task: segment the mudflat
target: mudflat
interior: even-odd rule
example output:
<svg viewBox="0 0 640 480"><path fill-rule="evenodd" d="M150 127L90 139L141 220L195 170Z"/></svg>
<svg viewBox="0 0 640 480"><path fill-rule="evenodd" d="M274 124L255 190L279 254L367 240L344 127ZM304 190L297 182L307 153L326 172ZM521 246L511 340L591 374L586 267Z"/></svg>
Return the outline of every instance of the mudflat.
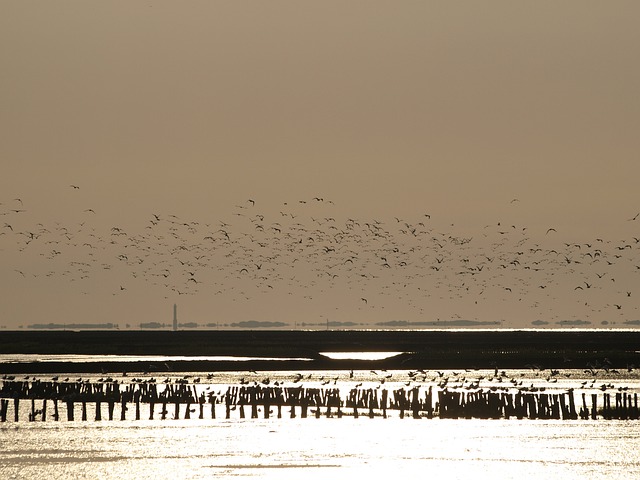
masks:
<svg viewBox="0 0 640 480"><path fill-rule="evenodd" d="M332 330L320 331L280 330L276 331L224 330L186 330L180 331L6 331L0 332L0 354L44 354L129 355L139 356L152 355L196 357L209 356L244 356L257 358L243 363L243 368L266 370L389 368L419 369L474 368L631 368L640 367L640 331L593 330L559 331L504 330L460 331L426 330ZM16 362L0 364L0 373L47 373L55 371L82 372L99 371L217 371L238 369L238 361L187 359L180 360L128 362L124 366L114 358L114 362L89 362L70 365L63 362ZM382 360L366 361L351 359L334 360L327 357L322 352L399 352L399 354Z"/></svg>

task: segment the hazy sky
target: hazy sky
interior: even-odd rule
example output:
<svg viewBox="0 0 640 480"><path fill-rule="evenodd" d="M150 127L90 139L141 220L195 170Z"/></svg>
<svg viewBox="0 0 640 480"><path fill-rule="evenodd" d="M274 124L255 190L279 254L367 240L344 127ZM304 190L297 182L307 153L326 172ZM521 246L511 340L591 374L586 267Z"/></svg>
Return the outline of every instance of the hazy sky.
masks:
<svg viewBox="0 0 640 480"><path fill-rule="evenodd" d="M306 229L316 218L298 201L321 197L343 230L347 219L427 219L477 241L486 225L513 224L527 228L527 247L548 238L547 229L554 227L566 242L589 242L602 236L614 242L640 237L640 198L636 185L640 176L640 56L639 3L635 1L435 2L430 1L242 2L84 1L3 1L0 5L0 162L0 285L4 292L0 324L10 326L47 321L170 321L177 282L168 295L147 284L134 295L124 282L143 273L131 267L109 279L95 276L133 246L109 244L112 227L125 228L130 237L150 232L152 215L183 219L246 233L256 225L232 223L238 205L257 209L271 233L284 204ZM292 287L276 300L267 294L244 314L240 295L224 308L205 291L180 300L182 320L213 321L256 319L266 312L300 322L315 316L345 321L394 320L454 316L453 301L434 312L428 303L409 315L398 298L370 317L362 310L379 290L358 289L356 304L329 313L301 306L303 295ZM105 249L94 254L87 275L96 281L89 290L61 277L68 264L85 255L82 247L92 235L105 241ZM82 242L58 248L44 242L73 228ZM226 245L231 256L242 254L247 264L259 264L258 251ZM145 237L149 265L163 240ZM640 265L637 247L624 249L629 265ZM610 285L602 293L602 306L616 304ZM523 296L540 287L522 276ZM519 311L520 324L546 316ZM627 274L624 296L638 278L632 268ZM232 296L223 287L231 280L220 277L216 282L227 302ZM572 273L568 282L589 282L588 273ZM268 238L271 253L284 248L277 238ZM189 249L206 235L203 226L190 240ZM222 270L217 259L209 258L208 270ZM279 269L273 283L284 285L285 274ZM114 286L131 295L125 300L114 294ZM492 317L492 305L487 304L480 318ZM473 317L475 303L459 315ZM407 248L397 231L393 241ZM475 242L472 254L486 254ZM45 272L61 280L42 281ZM411 276L407 281L417 289L420 282ZM186 241L181 231L171 241ZM383 250L368 250L373 259ZM509 322L511 309L501 314ZM559 290L554 302L565 299ZM550 303L546 313L560 307ZM323 306L335 300L328 294Z"/></svg>

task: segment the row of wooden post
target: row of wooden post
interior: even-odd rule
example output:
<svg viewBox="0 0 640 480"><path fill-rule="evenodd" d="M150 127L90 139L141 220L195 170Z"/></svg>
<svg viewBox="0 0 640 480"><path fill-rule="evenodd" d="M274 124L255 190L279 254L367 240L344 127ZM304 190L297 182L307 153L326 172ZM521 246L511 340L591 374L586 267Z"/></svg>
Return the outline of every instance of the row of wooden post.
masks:
<svg viewBox="0 0 640 480"><path fill-rule="evenodd" d="M186 405L183 418L188 419L197 411L199 419L203 419L205 406L209 404L211 418L216 418L216 403L225 403L225 418L231 418L232 411L238 409L240 418L245 418L245 408L250 408L250 418L258 418L260 407L265 419L274 414L281 419L283 407L290 408L289 417L294 418L298 407L301 418L306 418L311 408L316 417L322 416L321 407L326 409L324 415L342 417L346 412L357 418L360 414L387 417L387 410L398 411L401 419L407 414L417 418L437 416L441 418L471 418L596 419L598 415L606 419L640 419L637 393L616 392L613 408L610 393L604 393L602 408L598 411L598 395L593 393L588 403L586 393L582 393L582 405L577 412L572 390L565 392L530 393L524 392L511 393L480 390L438 390L435 405L432 386L423 392L417 387L410 389L351 389L343 400L338 388L270 387L258 386L230 386L224 395L197 394L196 388L167 386L163 392L157 392L155 385L151 388L137 389L128 387L123 392L116 389L85 388L85 395L77 394L40 398L32 392L21 387L13 390L14 398L0 398L0 422L7 422L10 400L13 400L14 421L19 421L19 403L22 398L31 402L30 421L39 419L46 422L48 400L53 402L52 420L59 421L59 402L66 403L67 421L74 421L74 404L81 403L81 420L87 421L87 403L95 403L95 421L102 421L102 404L107 403L108 419L113 421L115 405L120 404L120 419L125 420L129 405L135 406L135 420L141 419L141 403L149 404L149 419L153 421L157 404L161 405L160 419L167 419L168 405L174 405L173 419L180 419L180 405ZM36 400L42 400L42 408L36 409ZM49 393L68 390L63 388ZM18 390L23 395L15 395Z"/></svg>

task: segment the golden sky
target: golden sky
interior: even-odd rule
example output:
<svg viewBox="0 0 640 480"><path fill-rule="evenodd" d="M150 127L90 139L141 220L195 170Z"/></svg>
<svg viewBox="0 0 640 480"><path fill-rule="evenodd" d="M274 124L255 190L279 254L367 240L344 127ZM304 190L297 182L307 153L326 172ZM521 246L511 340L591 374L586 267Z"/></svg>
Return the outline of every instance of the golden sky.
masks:
<svg viewBox="0 0 640 480"><path fill-rule="evenodd" d="M494 319L513 326L528 325L530 321L587 318L592 322L640 320L634 300L640 262L634 237L640 237L640 199L636 186L640 173L640 61L638 56L640 4L634 1L486 2L374 1L167 2L149 1L5 1L0 9L0 162L0 286L4 293L0 324L12 328L33 323L170 321L173 302L179 302L182 320L204 322L279 319L288 322L423 320L458 318ZM611 257L621 251L628 265L617 273L627 284L612 282L593 294L601 311L577 310L576 287L590 282L599 265L566 263L573 271L559 274L567 285L549 298L538 298L540 284L521 271L501 272L477 282L487 288L501 288L504 280L519 281L520 300L503 303L502 292L478 307L477 296L427 299L411 308L395 282L409 285L412 300L425 288L446 292L460 288L458 263L447 278L421 275L433 267L435 237L448 240L450 259L490 257L505 225L515 231L526 227L526 241L512 236L499 246L507 261L521 245L531 251L557 233L557 247L605 240ZM316 223L317 217L334 218L340 231L376 220L385 224L387 245L348 239L351 253L374 262L357 273L377 277L373 265L389 248L414 249L405 261L413 270L332 286L310 273L334 264L308 249L295 252L306 268L294 275L281 233L304 235L320 226L314 241L329 243L330 225ZM118 256L133 251L132 237L144 236L146 266L180 243L191 249L221 226L245 241L259 220L272 236L262 238L265 247L252 248L250 243L220 244L201 267L198 293L181 298L178 280L166 287L139 281L147 272L130 264L118 271ZM256 286L215 255L254 266L270 256L258 249L267 249L282 262L267 277L272 287ZM400 226L424 229L423 243L409 243ZM104 240L104 248L87 257L82 245ZM125 230L128 242L112 243L113 226ZM68 273L70 262L90 263L86 272ZM76 243L63 244L64 229L76 232ZM155 214L165 222L175 218L184 231L169 223L149 224ZM337 279L356 281L356 273L343 271ZM181 273L176 264L166 264L172 276ZM474 238L460 246L450 238ZM245 296L230 292L235 281Z"/></svg>

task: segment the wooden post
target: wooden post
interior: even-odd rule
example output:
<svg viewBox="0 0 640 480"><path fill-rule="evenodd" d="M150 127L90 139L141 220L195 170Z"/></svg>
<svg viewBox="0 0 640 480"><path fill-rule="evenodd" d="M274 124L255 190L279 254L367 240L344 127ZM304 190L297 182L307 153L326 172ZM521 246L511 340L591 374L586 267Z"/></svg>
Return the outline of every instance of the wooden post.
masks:
<svg viewBox="0 0 640 480"><path fill-rule="evenodd" d="M368 404L369 408L369 418L374 418L374 393L373 389L369 389L367 393L366 400Z"/></svg>
<svg viewBox="0 0 640 480"><path fill-rule="evenodd" d="M567 394L569 399L569 418L574 420L578 418L575 407L575 403L574 398L573 389L570 389Z"/></svg>
<svg viewBox="0 0 640 480"><path fill-rule="evenodd" d="M264 418L267 419L270 417L271 395L271 388L267 388L263 390L263 402L264 414Z"/></svg>
<svg viewBox="0 0 640 480"><path fill-rule="evenodd" d="M59 417L58 402L58 398L54 399L54 421L59 421Z"/></svg>
<svg viewBox="0 0 640 480"><path fill-rule="evenodd" d="M432 417L433 419L433 399L432 386L429 386L428 390L425 395L425 400L427 411L427 418L431 419Z"/></svg>
<svg viewBox="0 0 640 480"><path fill-rule="evenodd" d="M180 406L178 402L176 401L174 405L174 420L178 420L179 418L179 406Z"/></svg>
<svg viewBox="0 0 640 480"><path fill-rule="evenodd" d="M300 399L301 403L301 418L307 418L308 398L308 391L304 390L301 395Z"/></svg>
<svg viewBox="0 0 640 480"><path fill-rule="evenodd" d="M255 388L250 389L249 400L251 407L251 418L253 419L258 418L257 392Z"/></svg>
<svg viewBox="0 0 640 480"><path fill-rule="evenodd" d="M83 400L82 403L82 421L86 421L87 419L87 414L86 401Z"/></svg>
<svg viewBox="0 0 640 480"><path fill-rule="evenodd" d="M74 402L72 401L68 401L66 402L67 406L67 420L70 421L74 421Z"/></svg>
<svg viewBox="0 0 640 480"><path fill-rule="evenodd" d="M136 420L140 420L140 403L139 398L136 398L135 403L135 411L136 409L135 418Z"/></svg>
<svg viewBox="0 0 640 480"><path fill-rule="evenodd" d="M624 400L624 418L627 419L629 418L629 411L631 407L631 396L625 392L624 394L623 392Z"/></svg>
<svg viewBox="0 0 640 480"><path fill-rule="evenodd" d="M565 400L565 396L561 394L560 394L559 398L561 407L562 414L562 418L564 419L568 419L568 414L566 405Z"/></svg>
<svg viewBox="0 0 640 480"><path fill-rule="evenodd" d="M285 389L287 401L290 407L290 418L294 418L296 417L295 408L296 402L299 398L300 390L294 389Z"/></svg>
<svg viewBox="0 0 640 480"><path fill-rule="evenodd" d="M414 387L412 390L412 404L413 418L415 419L419 419L420 417L419 410L420 412L419 391L418 387Z"/></svg>
<svg viewBox="0 0 640 480"><path fill-rule="evenodd" d="M112 421L113 419L114 407L114 402L110 400L108 403L108 415L109 421Z"/></svg>
<svg viewBox="0 0 640 480"><path fill-rule="evenodd" d="M126 402L123 400L121 403L121 411L120 420L123 421L126 419L126 412L127 408L126 406Z"/></svg>
<svg viewBox="0 0 640 480"><path fill-rule="evenodd" d="M47 399L45 399L47 398L43 399L42 410L42 420L43 422L46 421Z"/></svg>
<svg viewBox="0 0 640 480"><path fill-rule="evenodd" d="M387 419L387 408L388 390L384 389L381 394L381 403L383 418Z"/></svg>
<svg viewBox="0 0 640 480"><path fill-rule="evenodd" d="M31 398L31 412L29 416L29 421L34 421L35 419L36 414L35 413L35 399L33 398Z"/></svg>
<svg viewBox="0 0 640 480"><path fill-rule="evenodd" d="M316 418L320 418L321 409L322 403L320 395L320 392L316 389L314 396L314 404L316 408L315 412L315 416Z"/></svg>
<svg viewBox="0 0 640 480"><path fill-rule="evenodd" d="M591 397L592 402L591 413L591 419L595 420L597 417L597 394L592 394Z"/></svg>
<svg viewBox="0 0 640 480"><path fill-rule="evenodd" d="M216 398L215 396L211 396L210 398L211 408L211 418L214 419L216 418L216 414L215 409Z"/></svg>
<svg viewBox="0 0 640 480"><path fill-rule="evenodd" d="M404 389L399 389L401 390L396 390L396 398L399 405L400 413L400 418L402 419L404 418L405 400L405 393Z"/></svg>
<svg viewBox="0 0 640 480"><path fill-rule="evenodd" d="M0 399L0 422L6 422L6 415L8 407L8 400L2 399Z"/></svg>
<svg viewBox="0 0 640 480"><path fill-rule="evenodd" d="M353 401L353 417L357 419L359 415L358 412L358 406L359 394L357 390L353 391L352 392L352 393L356 393L352 395Z"/></svg>
<svg viewBox="0 0 640 480"><path fill-rule="evenodd" d="M610 404L610 395L606 393L603 396L603 417L608 420L611 419Z"/></svg>
<svg viewBox="0 0 640 480"><path fill-rule="evenodd" d="M166 400L162 402L161 419L161 420L165 420L168 412L167 409L167 404Z"/></svg>
<svg viewBox="0 0 640 480"><path fill-rule="evenodd" d="M188 402L186 406L185 417L183 418L187 419L190 419L190 410L191 404L189 403Z"/></svg>

